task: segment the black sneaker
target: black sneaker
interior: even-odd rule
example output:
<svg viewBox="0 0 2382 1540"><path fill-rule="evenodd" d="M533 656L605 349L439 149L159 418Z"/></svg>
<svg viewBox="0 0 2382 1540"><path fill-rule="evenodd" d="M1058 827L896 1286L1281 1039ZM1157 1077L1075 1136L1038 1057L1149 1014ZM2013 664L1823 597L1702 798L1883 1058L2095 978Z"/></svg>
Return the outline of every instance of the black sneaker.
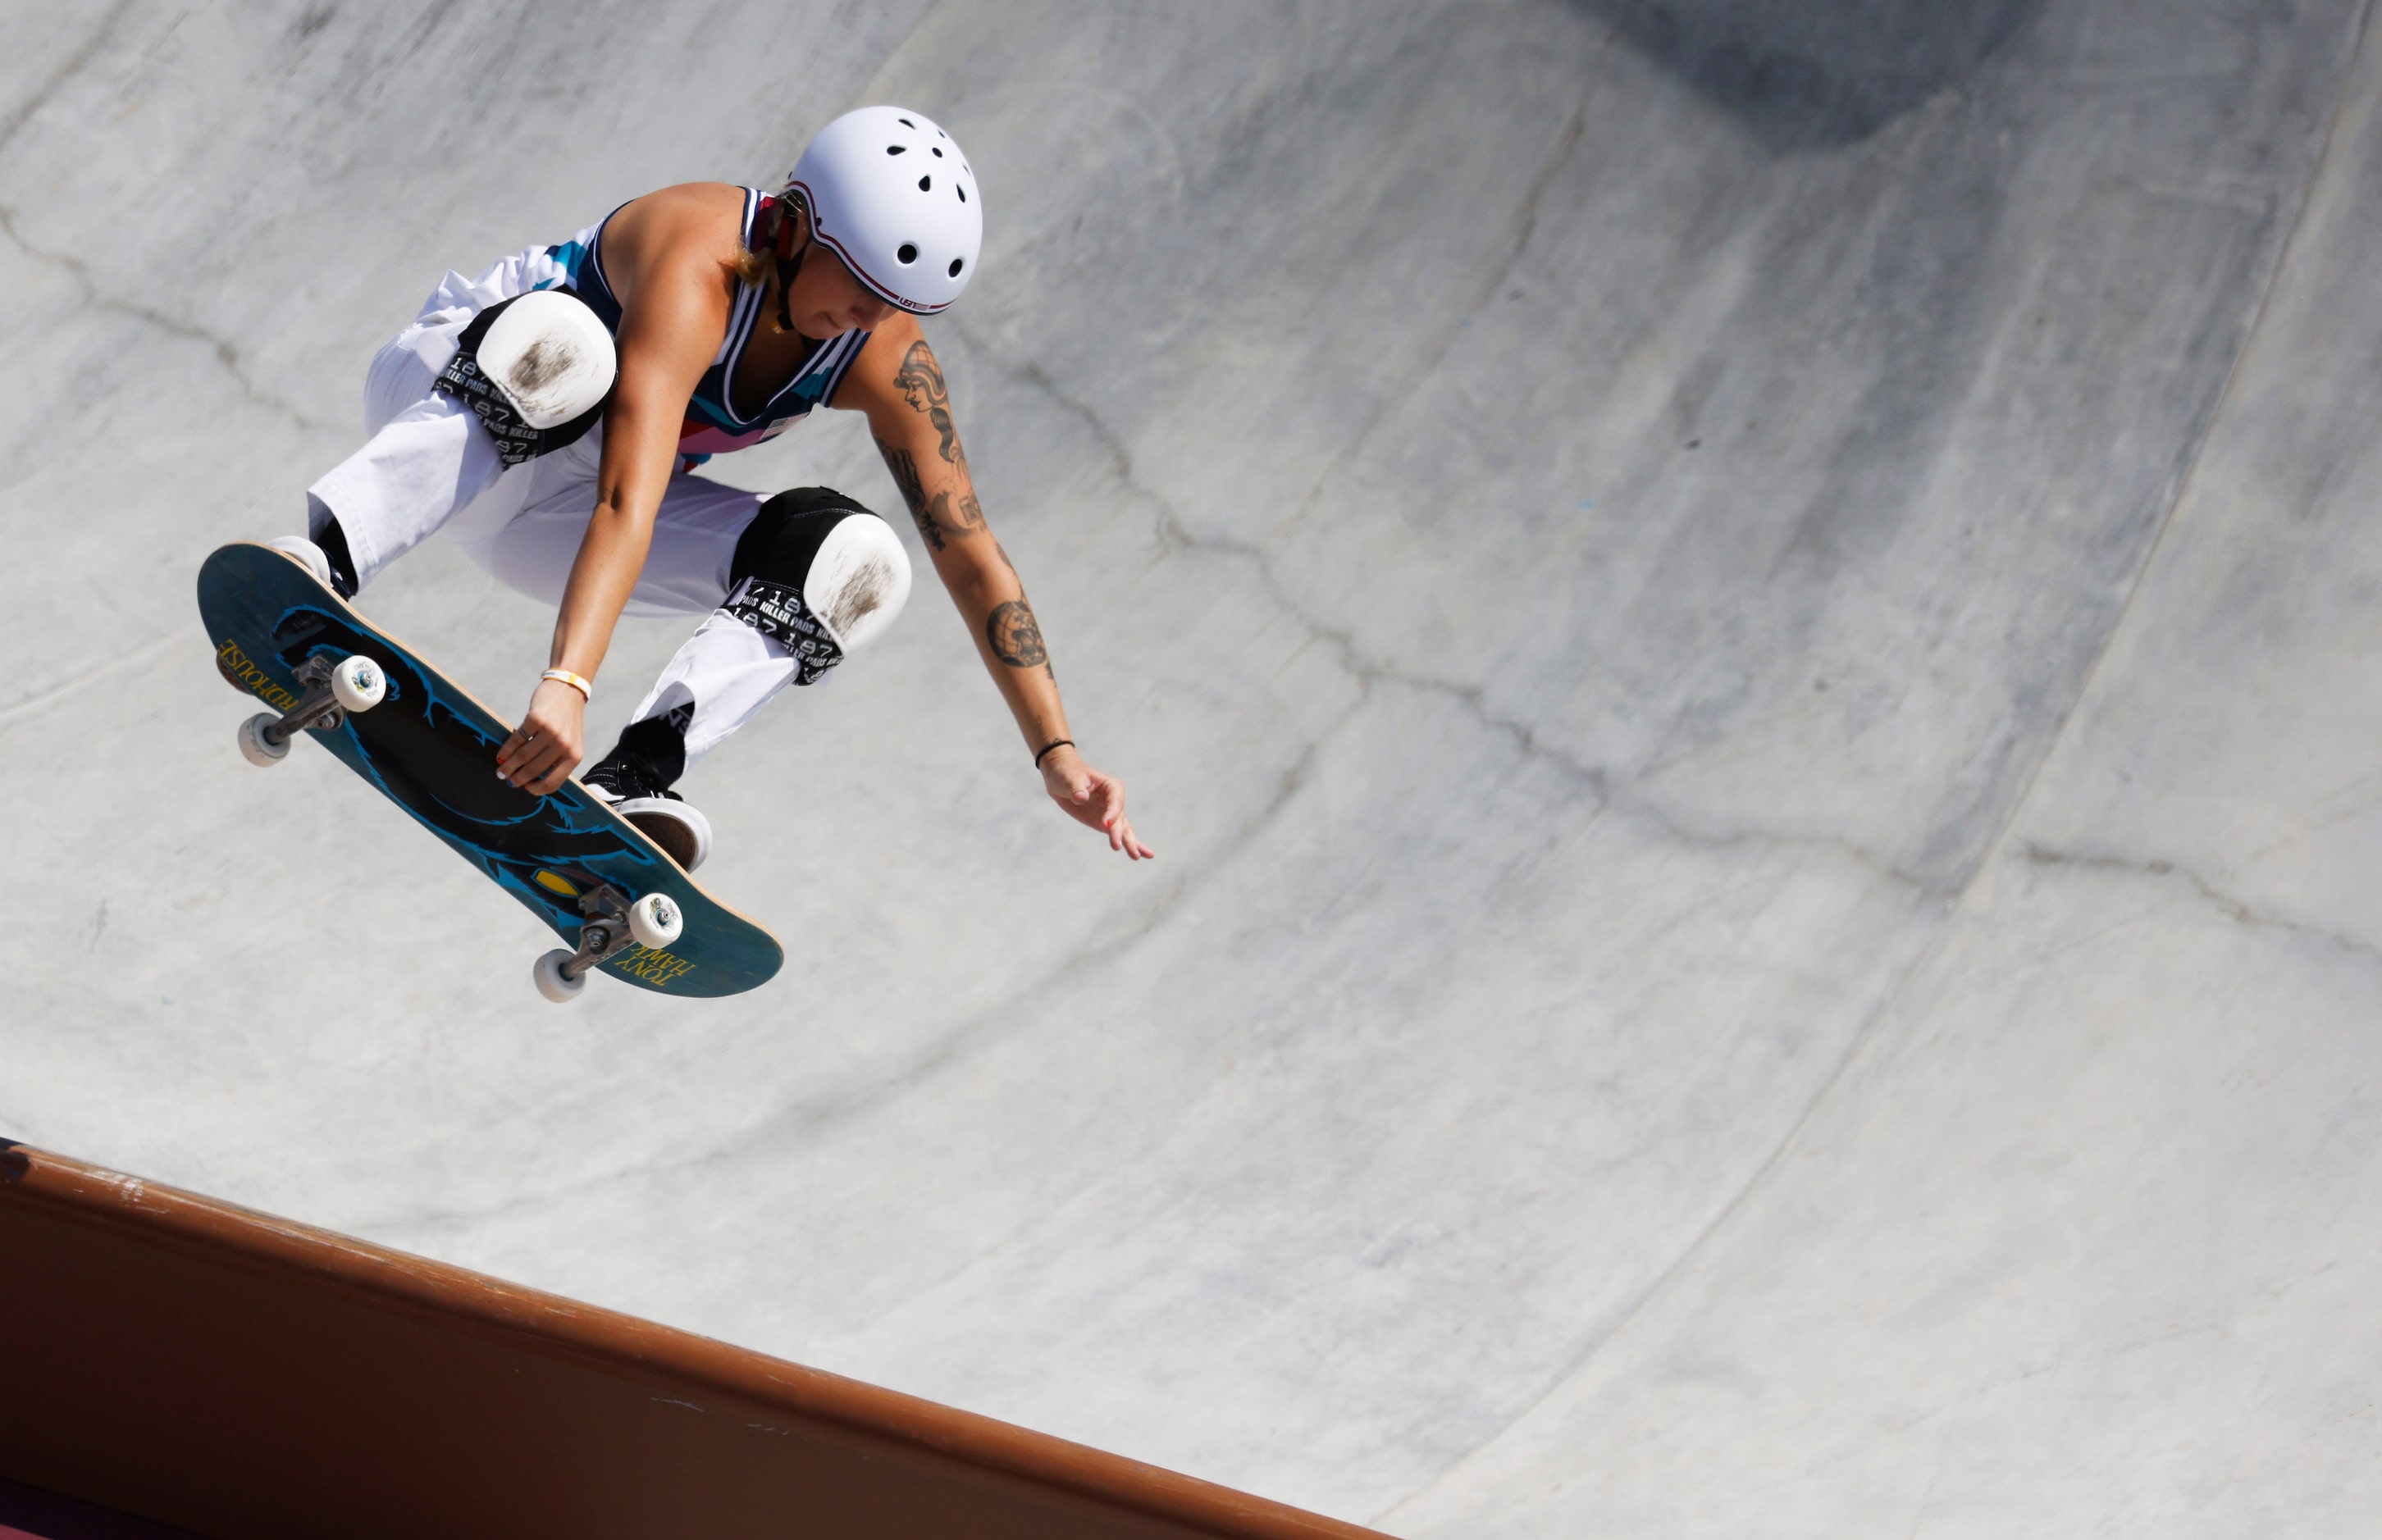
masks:
<svg viewBox="0 0 2382 1540"><path fill-rule="evenodd" d="M650 769L637 757L616 751L580 777L583 785L654 842L683 870L692 873L707 856L713 841L708 819L665 785L657 785Z"/></svg>

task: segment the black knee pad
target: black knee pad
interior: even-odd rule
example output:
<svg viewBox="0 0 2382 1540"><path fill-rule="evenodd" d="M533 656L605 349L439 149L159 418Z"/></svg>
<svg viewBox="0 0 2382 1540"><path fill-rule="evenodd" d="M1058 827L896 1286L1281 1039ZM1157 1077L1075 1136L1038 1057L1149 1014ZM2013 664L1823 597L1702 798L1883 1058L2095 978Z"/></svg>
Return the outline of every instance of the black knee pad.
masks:
<svg viewBox="0 0 2382 1540"><path fill-rule="evenodd" d="M874 512L841 492L824 487L804 487L780 493L762 505L732 552L729 579L731 591L746 578L758 578L801 592L826 536L847 516Z"/></svg>
<svg viewBox="0 0 2382 1540"><path fill-rule="evenodd" d="M850 497L829 488L810 487L783 493L763 504L731 556L729 595L720 609L782 644L798 663L796 684L809 685L824 676L846 655L843 640L856 622L891 603L875 623L879 629L897 611L909 584L906 559L889 532L878 539L893 548L869 568L883 578L874 584L836 581L823 597L813 574L832 537L844 554L830 560L839 565L852 550L850 532L839 537L837 532L858 515L881 532L890 529L879 516Z"/></svg>

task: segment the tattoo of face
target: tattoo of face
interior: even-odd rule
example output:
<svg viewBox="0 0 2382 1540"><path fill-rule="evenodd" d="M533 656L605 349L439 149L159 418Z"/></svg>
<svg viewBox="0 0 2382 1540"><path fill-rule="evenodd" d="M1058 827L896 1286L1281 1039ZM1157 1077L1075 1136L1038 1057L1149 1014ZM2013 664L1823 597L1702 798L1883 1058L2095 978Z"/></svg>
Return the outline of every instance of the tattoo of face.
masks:
<svg viewBox="0 0 2382 1540"><path fill-rule="evenodd" d="M1027 668L1048 666L1048 653L1030 605L1022 599L1001 603L990 612L986 624L987 638L995 655L1011 666Z"/></svg>
<svg viewBox="0 0 2382 1540"><path fill-rule="evenodd" d="M877 445L903 497L920 534L932 550L945 549L946 538L934 507L927 500L915 460L909 453L877 438ZM948 493L937 495L936 504L948 503Z"/></svg>
<svg viewBox="0 0 2382 1540"><path fill-rule="evenodd" d="M939 454L945 461L965 468L965 455L957 439L945 379L928 345L923 339L912 345L896 373L895 383L913 409L927 414L939 434Z"/></svg>

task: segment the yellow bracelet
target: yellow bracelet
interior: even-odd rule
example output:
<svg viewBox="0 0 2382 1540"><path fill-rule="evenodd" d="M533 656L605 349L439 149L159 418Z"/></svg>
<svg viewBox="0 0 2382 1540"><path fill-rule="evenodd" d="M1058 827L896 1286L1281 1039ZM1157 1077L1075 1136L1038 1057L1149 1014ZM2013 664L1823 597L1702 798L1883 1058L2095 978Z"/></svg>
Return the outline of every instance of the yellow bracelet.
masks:
<svg viewBox="0 0 2382 1540"><path fill-rule="evenodd" d="M588 679L571 671L557 667L545 670L541 679L561 682L578 691L587 702L592 702L592 684Z"/></svg>

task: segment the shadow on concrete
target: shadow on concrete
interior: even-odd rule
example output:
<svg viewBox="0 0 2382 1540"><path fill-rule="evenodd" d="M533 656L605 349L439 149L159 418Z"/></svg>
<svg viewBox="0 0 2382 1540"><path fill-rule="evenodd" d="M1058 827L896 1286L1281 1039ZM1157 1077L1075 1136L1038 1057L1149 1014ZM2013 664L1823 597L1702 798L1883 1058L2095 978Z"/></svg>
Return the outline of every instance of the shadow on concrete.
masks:
<svg viewBox="0 0 2382 1540"><path fill-rule="evenodd" d="M1574 0L1776 150L1824 149L1858 142L1976 71L2032 19L2042 0Z"/></svg>

